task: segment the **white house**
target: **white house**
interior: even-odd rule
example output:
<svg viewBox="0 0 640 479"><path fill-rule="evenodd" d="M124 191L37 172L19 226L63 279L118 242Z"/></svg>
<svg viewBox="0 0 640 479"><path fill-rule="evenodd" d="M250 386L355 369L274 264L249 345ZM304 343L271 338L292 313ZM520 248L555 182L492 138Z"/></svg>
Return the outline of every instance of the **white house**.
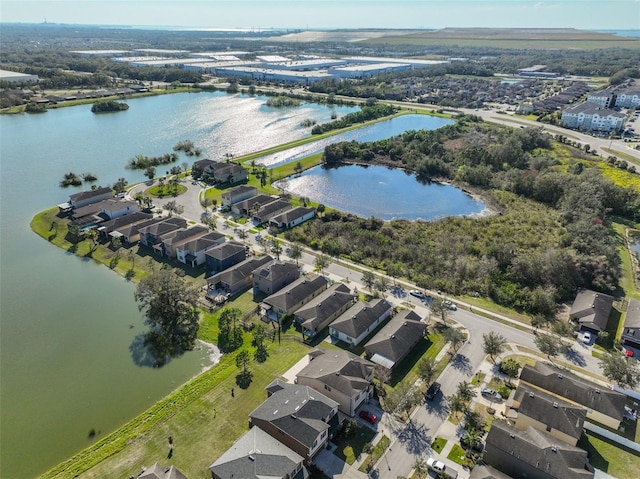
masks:
<svg viewBox="0 0 640 479"><path fill-rule="evenodd" d="M591 102L584 102L568 108L562 112L561 120L562 126L570 128L592 131L599 131L603 132L618 131L622 129L624 124L625 115L614 110L607 109Z"/></svg>

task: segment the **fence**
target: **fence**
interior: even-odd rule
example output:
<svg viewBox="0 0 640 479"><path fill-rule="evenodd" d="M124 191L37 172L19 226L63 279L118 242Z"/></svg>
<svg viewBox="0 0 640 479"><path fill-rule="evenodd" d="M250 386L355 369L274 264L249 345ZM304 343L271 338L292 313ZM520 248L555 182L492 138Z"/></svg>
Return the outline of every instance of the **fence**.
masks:
<svg viewBox="0 0 640 479"><path fill-rule="evenodd" d="M588 431L590 431L611 440L632 450L640 453L640 444L630 440L622 437L610 431L588 422L584 422L584 428Z"/></svg>

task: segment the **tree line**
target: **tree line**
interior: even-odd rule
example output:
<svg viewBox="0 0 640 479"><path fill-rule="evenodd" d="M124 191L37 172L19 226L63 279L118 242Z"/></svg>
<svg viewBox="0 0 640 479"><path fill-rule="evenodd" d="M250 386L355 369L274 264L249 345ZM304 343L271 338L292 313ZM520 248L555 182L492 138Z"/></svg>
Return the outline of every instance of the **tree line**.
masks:
<svg viewBox="0 0 640 479"><path fill-rule="evenodd" d="M618 186L602 175L592 160L580 160L579 151L565 145L567 153L559 156L552 139L539 129L509 129L481 123L476 117L464 117L457 124L430 131L411 131L390 139L367 143L346 142L326 147L324 155L325 166L335 166L349 162L387 165L413 171L420 181L447 180L478 190L498 214L480 218L451 217L432 222L399 220L387 222L374 218L362 218L336 211L287 232L287 239L301 242L332 256L341 256L384 271L395 277L405 277L422 288L441 289L456 294L482 294L503 305L534 314L553 316L558 302L573 298L577 287L586 287L605 292L614 292L620 273L616 238L610 228L612 217L618 216L637 221L640 217L640 199L636 191Z"/></svg>

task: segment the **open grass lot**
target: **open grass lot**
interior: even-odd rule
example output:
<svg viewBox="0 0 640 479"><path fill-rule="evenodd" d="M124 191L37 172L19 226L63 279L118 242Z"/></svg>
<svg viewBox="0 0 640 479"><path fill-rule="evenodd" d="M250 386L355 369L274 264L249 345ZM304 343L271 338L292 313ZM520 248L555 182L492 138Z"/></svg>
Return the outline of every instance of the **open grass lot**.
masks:
<svg viewBox="0 0 640 479"><path fill-rule="evenodd" d="M612 228L615 233L615 238L617 243L618 251L621 261L620 266L621 274L619 282L620 294L630 298L640 299L640 294L637 289L633 264L634 258L631 257L631 253L627 247L625 225L621 223L613 223Z"/></svg>
<svg viewBox="0 0 640 479"><path fill-rule="evenodd" d="M358 426L354 436L348 437L340 435L332 441L338 446L333 453L348 464L353 464L363 451L366 444L372 441L375 436L375 432L370 428L363 426Z"/></svg>
<svg viewBox="0 0 640 479"><path fill-rule="evenodd" d="M446 29L379 38L374 38L362 41L369 44L410 45L430 46L439 45L519 49L562 49L566 48L579 49L624 48L640 48L640 40L636 38L619 37L612 34L583 31L571 29L503 29L481 28L446 28Z"/></svg>
<svg viewBox="0 0 640 479"><path fill-rule="evenodd" d="M632 479L638 477L638 472L640 469L640 455L631 451L625 449L616 444L611 442L606 439L591 433L587 433L581 438L577 445L588 452L590 463L595 467L619 479Z"/></svg>

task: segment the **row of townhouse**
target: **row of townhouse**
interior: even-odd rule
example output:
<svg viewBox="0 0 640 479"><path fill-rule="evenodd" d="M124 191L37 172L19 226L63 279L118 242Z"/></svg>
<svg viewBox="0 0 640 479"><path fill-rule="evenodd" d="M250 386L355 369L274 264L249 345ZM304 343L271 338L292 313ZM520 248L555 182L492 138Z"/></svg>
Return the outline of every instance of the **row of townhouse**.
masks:
<svg viewBox="0 0 640 479"><path fill-rule="evenodd" d="M315 209L301 206L293 208L287 201L269 195L258 193L257 187L241 185L225 191L222 195L222 207L228 209L235 215L251 217L252 221L257 224L268 224L280 231L291 228L315 217Z"/></svg>
<svg viewBox="0 0 640 479"><path fill-rule="evenodd" d="M474 468L470 479L483 479L491 477L497 479L527 477L533 479L585 479L594 477L594 468L590 465L587 452L577 445L584 432L584 422L593 421L617 430L623 418L628 398L623 394L579 377L568 371L538 361L534 366L526 365L521 372L518 386L508 399L505 420L494 421L487 437L483 458L484 464Z"/></svg>

